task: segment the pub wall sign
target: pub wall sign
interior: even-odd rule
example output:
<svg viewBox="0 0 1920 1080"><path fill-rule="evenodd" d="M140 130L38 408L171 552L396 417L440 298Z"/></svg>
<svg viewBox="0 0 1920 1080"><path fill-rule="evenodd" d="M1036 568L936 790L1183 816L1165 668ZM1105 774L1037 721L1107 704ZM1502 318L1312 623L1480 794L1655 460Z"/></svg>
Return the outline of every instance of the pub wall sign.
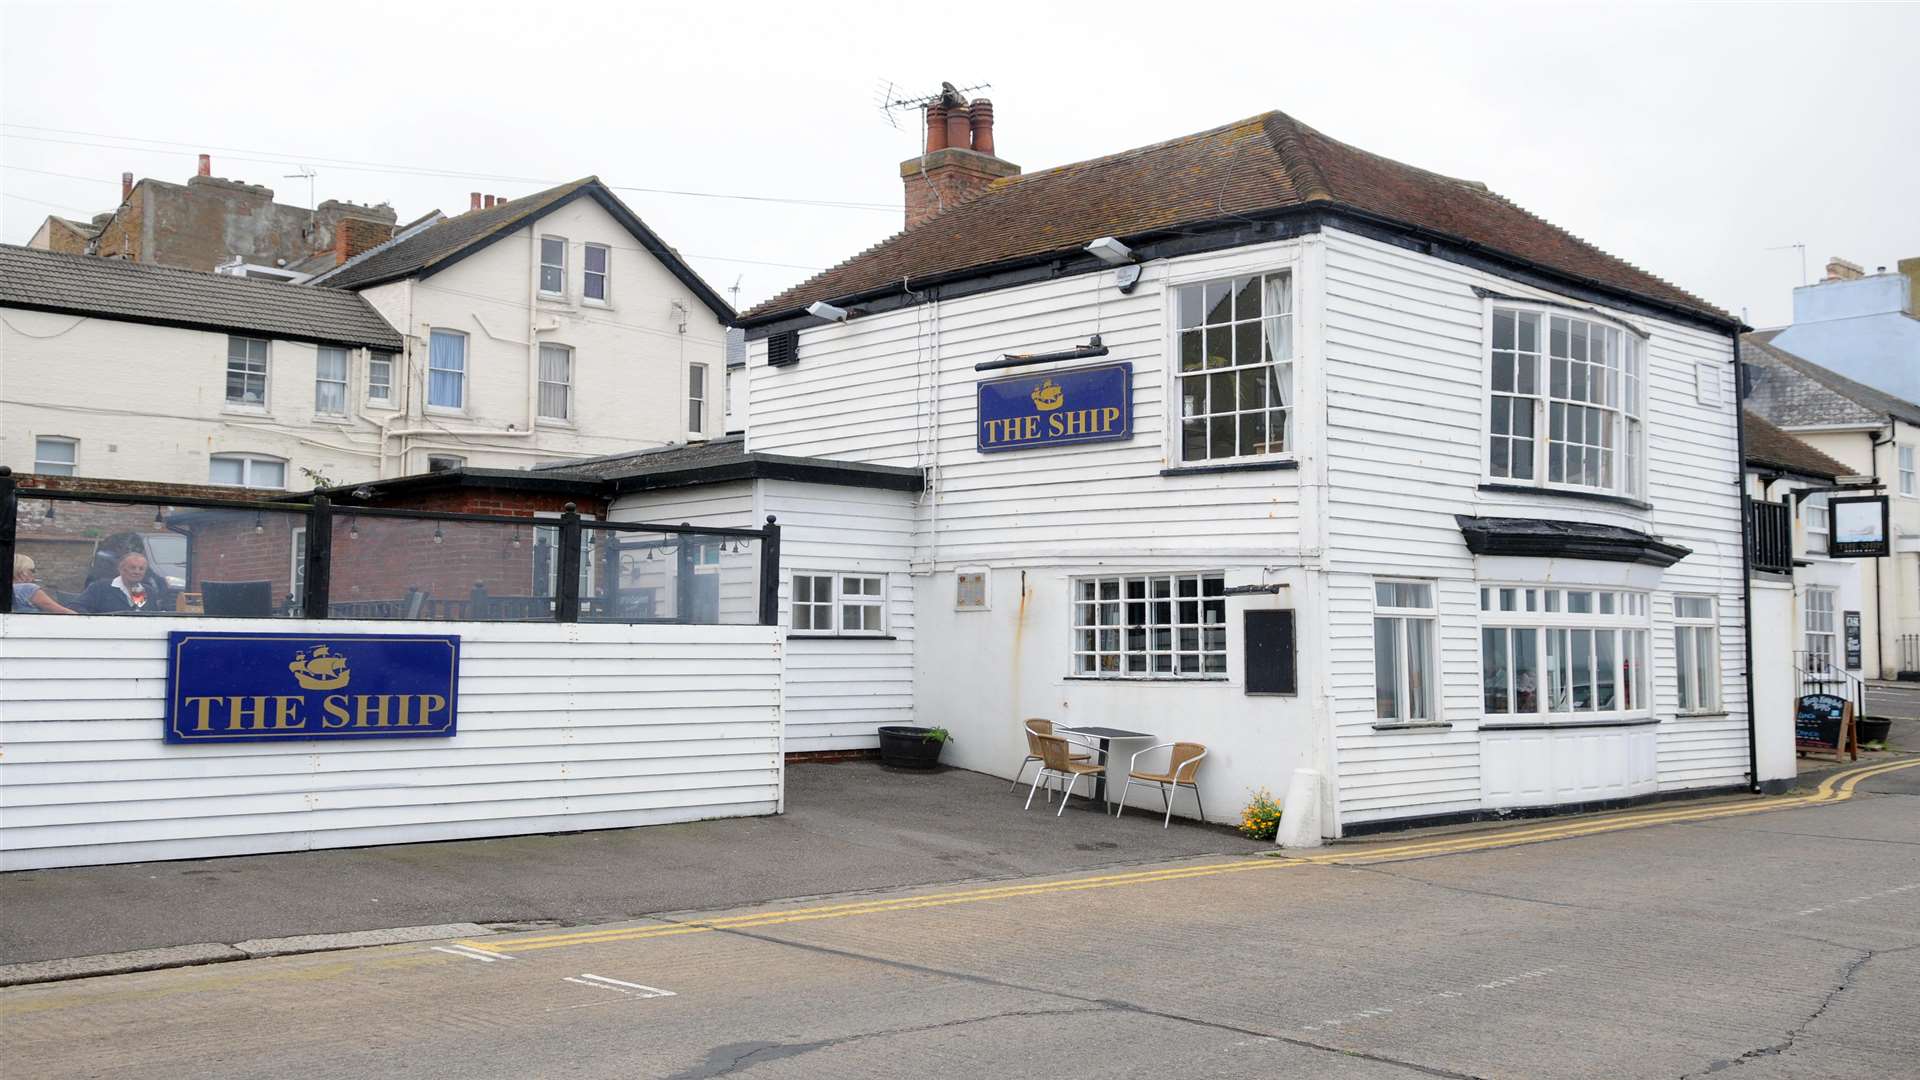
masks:
<svg viewBox="0 0 1920 1080"><path fill-rule="evenodd" d="M985 381L977 384L977 449L984 453L1131 439L1133 435L1131 397L1131 363L1116 363Z"/></svg>
<svg viewBox="0 0 1920 1080"><path fill-rule="evenodd" d="M456 734L459 635L363 635L174 631L168 634L168 687L164 741L176 744L451 736Z"/></svg>

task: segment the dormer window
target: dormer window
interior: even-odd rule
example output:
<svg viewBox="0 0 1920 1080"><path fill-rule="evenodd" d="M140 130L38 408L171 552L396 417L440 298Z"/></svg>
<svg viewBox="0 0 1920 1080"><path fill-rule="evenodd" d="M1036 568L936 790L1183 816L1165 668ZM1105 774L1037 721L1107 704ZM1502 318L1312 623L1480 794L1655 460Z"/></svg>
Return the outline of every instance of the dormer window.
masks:
<svg viewBox="0 0 1920 1080"><path fill-rule="evenodd" d="M1491 481L1553 489L1574 489L1641 499L1645 490L1645 343L1636 333L1614 325L1543 308L1496 306L1492 310L1489 362L1486 477Z"/></svg>

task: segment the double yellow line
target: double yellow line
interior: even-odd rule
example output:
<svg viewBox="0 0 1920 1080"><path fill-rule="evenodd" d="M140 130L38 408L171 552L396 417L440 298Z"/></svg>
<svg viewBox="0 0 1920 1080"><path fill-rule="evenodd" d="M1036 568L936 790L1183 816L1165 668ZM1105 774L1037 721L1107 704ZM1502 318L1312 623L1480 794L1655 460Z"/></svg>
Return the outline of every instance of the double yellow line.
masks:
<svg viewBox="0 0 1920 1080"><path fill-rule="evenodd" d="M466 940L458 944L503 955L538 950L736 930L1070 892L1148 884L1244 872L1330 864L1355 865L1494 849L1659 825L1704 820L1850 800L1858 784L1870 778L1920 764L1920 758L1857 768L1830 776L1807 795L1731 804L1636 811L1473 835L1417 841L1372 848L1343 848L1301 857L1254 856L1226 862L1180 866L1050 881L778 910L657 925L581 931L500 941L496 939Z"/></svg>

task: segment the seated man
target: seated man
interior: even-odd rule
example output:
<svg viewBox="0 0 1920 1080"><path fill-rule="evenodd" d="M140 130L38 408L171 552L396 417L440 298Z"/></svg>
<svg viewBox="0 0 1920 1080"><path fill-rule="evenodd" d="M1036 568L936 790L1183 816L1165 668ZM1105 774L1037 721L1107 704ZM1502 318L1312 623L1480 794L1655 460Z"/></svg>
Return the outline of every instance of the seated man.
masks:
<svg viewBox="0 0 1920 1080"><path fill-rule="evenodd" d="M136 551L121 556L117 563L117 575L110 580L96 580L84 590L75 603L76 609L89 613L147 613L167 610L170 605L167 590L150 575L146 556Z"/></svg>

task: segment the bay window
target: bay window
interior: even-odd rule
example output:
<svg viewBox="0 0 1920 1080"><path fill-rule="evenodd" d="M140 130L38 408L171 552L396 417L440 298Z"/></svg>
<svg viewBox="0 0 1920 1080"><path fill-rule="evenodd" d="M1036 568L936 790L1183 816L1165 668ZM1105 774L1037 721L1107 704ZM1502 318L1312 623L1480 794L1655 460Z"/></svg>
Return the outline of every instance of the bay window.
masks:
<svg viewBox="0 0 1920 1080"><path fill-rule="evenodd" d="M1487 719L1582 720L1620 717L1650 712L1648 602L1646 593L1599 589L1549 588L1521 585L1491 585L1480 588L1482 709Z"/></svg>
<svg viewBox="0 0 1920 1080"><path fill-rule="evenodd" d="M1434 586L1432 582L1381 581L1375 582L1374 667L1376 690L1376 715L1379 720L1393 722L1421 722L1436 719L1435 683L1437 679Z"/></svg>
<svg viewBox="0 0 1920 1080"><path fill-rule="evenodd" d="M1075 579L1072 586L1072 675L1086 678L1169 678L1222 679L1227 671L1226 613L1224 575L1216 572L1131 575Z"/></svg>
<svg viewBox="0 0 1920 1080"><path fill-rule="evenodd" d="M1638 498L1645 493L1645 434L1646 362L1644 341L1636 334L1610 324L1541 309L1498 306L1493 308L1489 361L1486 476L1489 480L1547 488L1579 489Z"/></svg>
<svg viewBox="0 0 1920 1080"><path fill-rule="evenodd" d="M1290 274L1282 272L1225 279L1176 287L1174 291L1177 332L1177 394L1180 402L1179 459L1187 463L1256 459L1292 449L1293 383L1293 308Z"/></svg>

